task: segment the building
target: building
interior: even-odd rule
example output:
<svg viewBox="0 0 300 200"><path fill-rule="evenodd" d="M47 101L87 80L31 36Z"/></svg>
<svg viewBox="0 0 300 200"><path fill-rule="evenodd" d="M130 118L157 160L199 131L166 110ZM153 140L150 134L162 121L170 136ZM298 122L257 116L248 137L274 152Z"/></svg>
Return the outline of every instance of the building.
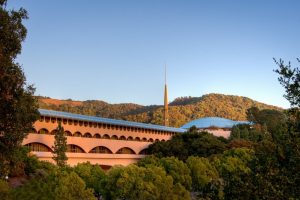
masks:
<svg viewBox="0 0 300 200"><path fill-rule="evenodd" d="M228 138L230 135L232 127L239 124L249 124L249 122L245 121L236 121L224 118L216 117L204 117L206 118L202 118L191 121L181 127L181 128L186 129L188 129L194 126L200 131L206 131L213 134L214 135L219 137L220 136L225 137L223 138Z"/></svg>
<svg viewBox="0 0 300 200"><path fill-rule="evenodd" d="M68 164L72 166L78 163L88 161L93 164L100 164L103 168L115 165L127 165L137 161L145 156L147 147L152 143L156 141L164 141L168 140L174 135L178 133L183 133L185 129L133 122L89 116L49 110L39 109L41 116L39 120L34 123L34 128L23 141L23 145L29 147L33 153L41 160L52 162L54 141L54 135L60 121L67 136L68 151L67 149Z"/></svg>

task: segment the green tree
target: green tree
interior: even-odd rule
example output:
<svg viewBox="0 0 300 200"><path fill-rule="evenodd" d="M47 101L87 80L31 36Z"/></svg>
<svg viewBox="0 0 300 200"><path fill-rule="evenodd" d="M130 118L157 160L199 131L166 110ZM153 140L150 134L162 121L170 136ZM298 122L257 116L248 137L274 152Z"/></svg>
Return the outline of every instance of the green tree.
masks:
<svg viewBox="0 0 300 200"><path fill-rule="evenodd" d="M254 197L252 196L253 186L251 176L253 173L250 167L250 163L255 159L254 151L246 148L238 148L226 151L225 151L220 158L215 159L214 164L218 171L224 182L224 195L225 199L251 199Z"/></svg>
<svg viewBox="0 0 300 200"><path fill-rule="evenodd" d="M207 158L204 158L192 156L188 158L186 162L191 172L193 191L196 192L198 197L205 199L223 199L224 196L223 191L223 187L222 182L219 176L218 172L215 167L211 164Z"/></svg>
<svg viewBox="0 0 300 200"><path fill-rule="evenodd" d="M105 191L104 195L105 199L128 199L137 200L141 199L154 200L166 200L181 199L183 200L190 199L188 191L184 187L179 184L173 184L173 178L170 176L168 176L163 168L154 166L147 168L143 167L139 167L135 165L130 165L126 167L113 167L108 173L108 177L103 183L105 186Z"/></svg>
<svg viewBox="0 0 300 200"><path fill-rule="evenodd" d="M96 199L93 194L93 190L91 189L86 189L86 186L84 182L75 172L71 172L71 173L60 178L58 186L55 191L56 194L55 199L60 200L60 199L69 200L94 200Z"/></svg>
<svg viewBox="0 0 300 200"><path fill-rule="evenodd" d="M18 199L27 200L62 200L60 199L69 200L92 200L96 199L93 194L93 189L86 189L86 186L83 180L74 172L69 173L62 171L58 171L54 173L49 174L42 170L37 170L36 174L34 175L32 179L27 182L23 185L17 188L13 192L13 199L20 200Z"/></svg>
<svg viewBox="0 0 300 200"><path fill-rule="evenodd" d="M86 163L80 163L75 166L74 169L78 176L83 179L85 183L88 188L92 188L94 190L95 194L96 197L100 198L100 197L103 192L102 182L106 177L106 175L99 165L93 165L88 162Z"/></svg>
<svg viewBox="0 0 300 200"><path fill-rule="evenodd" d="M220 154L224 152L227 148L227 143L226 145L227 140L223 138L219 138L209 133L205 132L201 132L199 133L194 130L190 130L190 131L185 133L176 135L172 137L172 139L165 142L157 142L149 146L149 153L154 154L159 157L169 157L174 156L181 160L186 160L190 156L194 155L192 156L208 157L215 154Z"/></svg>
<svg viewBox="0 0 300 200"><path fill-rule="evenodd" d="M192 180L190 174L190 170L186 164L182 161L174 157L165 157L160 160L161 165L165 170L168 175L172 176L174 184L178 183L182 185L187 190L191 190Z"/></svg>
<svg viewBox="0 0 300 200"><path fill-rule="evenodd" d="M293 106L295 106L300 107L300 72L299 68L294 68L292 67L290 62L287 63L289 64L285 64L283 60L281 59L280 58L278 62L274 57L275 64L276 63L279 68L274 71L279 74L279 78L278 79L280 83L285 89L286 93L284 96L291 104ZM297 58L298 62L300 62L299 58L298 60Z"/></svg>
<svg viewBox="0 0 300 200"><path fill-rule="evenodd" d="M68 159L66 155L67 147L67 139L64 132L64 128L61 126L61 122L59 122L56 133L55 134L54 149L53 154L54 154L53 158L56 162L58 167L64 167L66 164L67 159Z"/></svg>
<svg viewBox="0 0 300 200"><path fill-rule="evenodd" d="M27 32L26 29L22 23L24 19L27 19L27 12L22 8L18 10L6 10L6 0L1 0L0 3L0 136L0 177L7 176L10 170L9 165L14 158L24 138L31 129L33 123L39 118L37 102L33 95L35 90L33 86L26 84L26 79L21 67L15 60L17 55L21 53L21 44L24 40Z"/></svg>

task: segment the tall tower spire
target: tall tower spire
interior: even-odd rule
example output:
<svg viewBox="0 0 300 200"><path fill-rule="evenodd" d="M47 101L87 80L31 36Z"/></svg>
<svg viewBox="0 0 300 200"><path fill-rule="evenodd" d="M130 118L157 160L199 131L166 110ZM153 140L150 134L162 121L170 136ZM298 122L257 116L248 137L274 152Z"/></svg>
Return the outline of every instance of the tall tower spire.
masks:
<svg viewBox="0 0 300 200"><path fill-rule="evenodd" d="M165 81L164 96L164 126L169 126L169 122L168 107L168 97L167 82L167 68L165 63Z"/></svg>

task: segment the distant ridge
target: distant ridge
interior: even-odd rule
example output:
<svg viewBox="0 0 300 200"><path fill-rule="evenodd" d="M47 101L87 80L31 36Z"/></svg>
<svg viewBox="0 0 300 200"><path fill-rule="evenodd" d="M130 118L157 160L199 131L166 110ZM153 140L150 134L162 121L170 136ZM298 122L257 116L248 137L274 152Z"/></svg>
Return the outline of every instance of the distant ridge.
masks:
<svg viewBox="0 0 300 200"><path fill-rule="evenodd" d="M179 127L192 120L204 117L221 117L239 121L243 121L246 120L246 110L251 107L255 106L261 109L270 109L283 110L281 108L256 101L246 97L231 95L227 95L211 93L200 97L182 97L176 98L173 102L169 103L169 120L170 126ZM62 111L108 118L121 119L139 122L156 124L160 125L163 124L163 105L158 105L144 106L132 103L110 104L106 102L98 100L78 101L53 99L46 97L38 97L39 107L41 108Z"/></svg>

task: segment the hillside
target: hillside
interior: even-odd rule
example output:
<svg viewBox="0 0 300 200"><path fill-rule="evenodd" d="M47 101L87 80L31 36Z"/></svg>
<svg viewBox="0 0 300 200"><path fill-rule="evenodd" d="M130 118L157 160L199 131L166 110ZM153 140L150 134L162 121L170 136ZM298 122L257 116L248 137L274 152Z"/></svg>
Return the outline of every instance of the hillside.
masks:
<svg viewBox="0 0 300 200"><path fill-rule="evenodd" d="M282 109L277 107L258 102L248 98L239 96L218 94L208 94L201 97L183 97L177 98L169 104L170 126L179 127L187 122L198 118L214 116L227 118L234 120L246 120L246 110L251 107L255 106L261 109ZM82 101L62 100L51 99L51 98L38 97L40 108L63 111L81 114L110 118L156 124L162 124L163 118L163 106L144 106L130 103L118 104L110 104L103 101L95 100Z"/></svg>

